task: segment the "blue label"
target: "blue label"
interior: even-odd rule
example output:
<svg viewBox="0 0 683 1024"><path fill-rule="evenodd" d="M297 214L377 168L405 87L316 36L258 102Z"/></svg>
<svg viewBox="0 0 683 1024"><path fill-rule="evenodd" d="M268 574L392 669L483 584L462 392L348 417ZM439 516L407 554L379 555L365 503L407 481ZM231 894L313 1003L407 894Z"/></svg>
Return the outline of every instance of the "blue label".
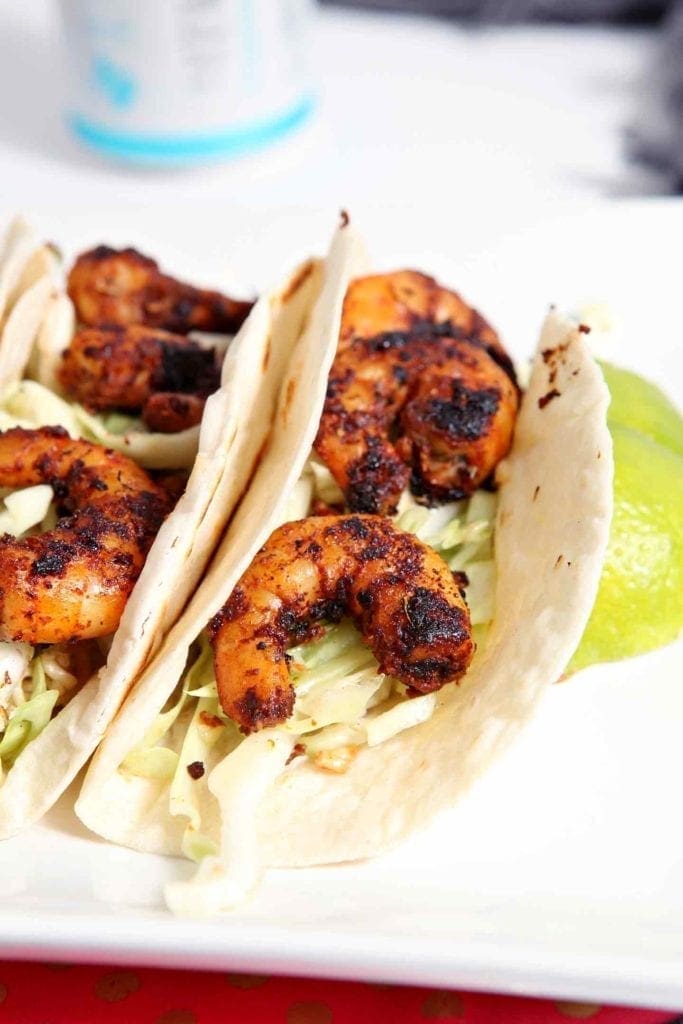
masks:
<svg viewBox="0 0 683 1024"><path fill-rule="evenodd" d="M138 91L138 87L133 74L104 56L98 55L93 58L91 72L91 79L97 91L104 95L111 105L121 110L128 109L134 104Z"/></svg>
<svg viewBox="0 0 683 1024"><path fill-rule="evenodd" d="M70 114L67 119L70 127L77 137L90 146L119 159L148 163L183 163L236 156L265 146L276 141L304 123L310 115L315 105L312 95L307 95L297 104L279 116L270 119L241 126L232 126L216 132L174 135L124 132L98 125L75 113Z"/></svg>

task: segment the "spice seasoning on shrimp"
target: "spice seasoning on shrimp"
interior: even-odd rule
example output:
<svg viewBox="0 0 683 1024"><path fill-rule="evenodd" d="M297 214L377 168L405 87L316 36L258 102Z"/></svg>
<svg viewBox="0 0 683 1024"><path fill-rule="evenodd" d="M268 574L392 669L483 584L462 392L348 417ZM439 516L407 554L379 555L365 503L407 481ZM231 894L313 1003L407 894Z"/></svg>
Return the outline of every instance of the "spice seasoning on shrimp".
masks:
<svg viewBox="0 0 683 1024"><path fill-rule="evenodd" d="M202 290L161 273L156 262L131 248L120 250L100 246L79 255L68 277L68 291L81 325L63 355L56 374L64 391L92 412L111 411L139 414L148 430L158 433L178 433L200 424L206 398L220 387L220 358L216 349L185 337L192 330L233 333L240 328L253 304L235 300L214 291Z"/></svg>
<svg viewBox="0 0 683 1024"><path fill-rule="evenodd" d="M428 505L457 500L470 495L486 480L510 446L519 397L511 362L492 328L455 293L439 286L434 280L411 270L359 279L348 289L343 309L339 348L331 372L315 447L344 493L350 510L375 514L395 513L400 495L408 485L416 497Z"/></svg>
<svg viewBox="0 0 683 1024"><path fill-rule="evenodd" d="M60 427L46 427L38 429L14 428L0 433L0 486L16 488L46 483L51 485L64 514L53 529L36 536L0 538L0 636L6 640L48 644L106 636L116 630L127 599L140 572L149 548L171 504L165 492L132 460L87 441L72 438Z"/></svg>
<svg viewBox="0 0 683 1024"><path fill-rule="evenodd" d="M449 567L428 545L394 527L389 520L371 516L344 515L311 518L281 526L258 553L228 600L209 626L219 700L224 711L247 733L284 722L292 714L295 696L285 651L293 642L302 643L321 635L320 621L339 621L345 612L350 614L378 660L380 672L388 673L419 692L428 693L462 677L471 660L474 650L467 607Z"/></svg>
<svg viewBox="0 0 683 1024"><path fill-rule="evenodd" d="M114 409L131 413L139 412L148 429L168 433L186 429L200 421L206 399L220 385L220 368L215 351L185 337L147 326L130 326L83 328L76 332L68 348L63 352L58 371L60 383L66 393L94 412Z"/></svg>
<svg viewBox="0 0 683 1024"><path fill-rule="evenodd" d="M141 324L182 334L194 330L233 333L239 328L252 308L252 303L233 299L215 291L200 289L162 273L156 261L131 248L119 250L101 245L78 256L68 278L68 290L81 323L92 326Z"/></svg>

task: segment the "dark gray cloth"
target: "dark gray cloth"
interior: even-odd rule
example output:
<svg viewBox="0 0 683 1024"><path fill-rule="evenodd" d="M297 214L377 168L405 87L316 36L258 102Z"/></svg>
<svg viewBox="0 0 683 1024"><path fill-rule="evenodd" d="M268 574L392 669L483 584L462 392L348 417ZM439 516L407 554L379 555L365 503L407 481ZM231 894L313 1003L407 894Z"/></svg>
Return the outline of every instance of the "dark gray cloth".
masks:
<svg viewBox="0 0 683 1024"><path fill-rule="evenodd" d="M627 145L632 158L657 169L662 173L664 187L683 193L683 0L320 0L321 3L379 10L408 12L455 18L487 24L517 24L523 22L641 22L661 20L661 36L657 56L651 69L649 81L645 83L643 110L634 113L633 123L628 133Z"/></svg>
<svg viewBox="0 0 683 1024"><path fill-rule="evenodd" d="M516 22L534 20L569 22L583 22L618 21L622 22L651 21L660 17L665 10L666 0L319 0L323 3L390 11L398 11L457 18L474 18L487 22Z"/></svg>
<svg viewBox="0 0 683 1024"><path fill-rule="evenodd" d="M630 134L630 151L633 157L661 171L665 176L674 191L683 193L683 0L677 0L664 19L656 64L653 68L644 106L637 123Z"/></svg>

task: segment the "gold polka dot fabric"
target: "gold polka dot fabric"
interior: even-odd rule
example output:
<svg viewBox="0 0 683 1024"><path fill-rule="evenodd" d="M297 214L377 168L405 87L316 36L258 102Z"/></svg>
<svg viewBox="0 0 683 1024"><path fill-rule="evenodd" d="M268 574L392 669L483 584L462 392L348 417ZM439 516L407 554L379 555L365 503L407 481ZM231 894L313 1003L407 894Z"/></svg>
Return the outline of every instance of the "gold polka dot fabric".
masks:
<svg viewBox="0 0 683 1024"><path fill-rule="evenodd" d="M139 978L135 972L127 970L107 972L98 979L95 986L95 994L105 1002L119 1002L138 990L140 985Z"/></svg>
<svg viewBox="0 0 683 1024"><path fill-rule="evenodd" d="M557 1007L559 1014L564 1017L575 1020L587 1020L596 1017L600 1011L600 1006L595 1004L591 1004L568 1002L558 1002Z"/></svg>
<svg viewBox="0 0 683 1024"><path fill-rule="evenodd" d="M429 1021L458 1024L563 1024L573 1021L593 1021L603 1024L673 1024L677 1013L609 1007L587 1002L526 999L467 992L454 988L403 987L395 984L342 982L317 979L284 978L237 971L216 973L109 966L79 966L63 964L0 962L0 1024L205 1024L382 1024L424 1024Z"/></svg>

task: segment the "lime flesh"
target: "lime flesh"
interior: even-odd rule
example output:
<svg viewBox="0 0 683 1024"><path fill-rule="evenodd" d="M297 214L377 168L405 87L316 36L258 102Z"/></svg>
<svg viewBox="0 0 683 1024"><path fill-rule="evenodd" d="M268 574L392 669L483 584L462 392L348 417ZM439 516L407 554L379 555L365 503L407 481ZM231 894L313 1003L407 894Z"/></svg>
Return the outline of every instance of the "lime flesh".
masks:
<svg viewBox="0 0 683 1024"><path fill-rule="evenodd" d="M683 456L639 431L611 420L610 429L614 444L615 473L614 482L614 510L607 553L595 604L580 644L569 666L569 673L598 662L613 661L644 653L674 640L683 631ZM659 423L667 421L666 436L674 439L683 433L683 420L672 406L677 422L667 415L660 421L655 413L646 419L651 429L661 435ZM615 408L623 408L620 395ZM653 387L642 380L645 388ZM617 385L612 395L619 394ZM643 423L642 415L636 422Z"/></svg>
<svg viewBox="0 0 683 1024"><path fill-rule="evenodd" d="M683 418L670 400L658 386L628 370L601 361L600 365L610 392L611 400L608 412L608 424L610 428L615 424L633 429L683 456Z"/></svg>

